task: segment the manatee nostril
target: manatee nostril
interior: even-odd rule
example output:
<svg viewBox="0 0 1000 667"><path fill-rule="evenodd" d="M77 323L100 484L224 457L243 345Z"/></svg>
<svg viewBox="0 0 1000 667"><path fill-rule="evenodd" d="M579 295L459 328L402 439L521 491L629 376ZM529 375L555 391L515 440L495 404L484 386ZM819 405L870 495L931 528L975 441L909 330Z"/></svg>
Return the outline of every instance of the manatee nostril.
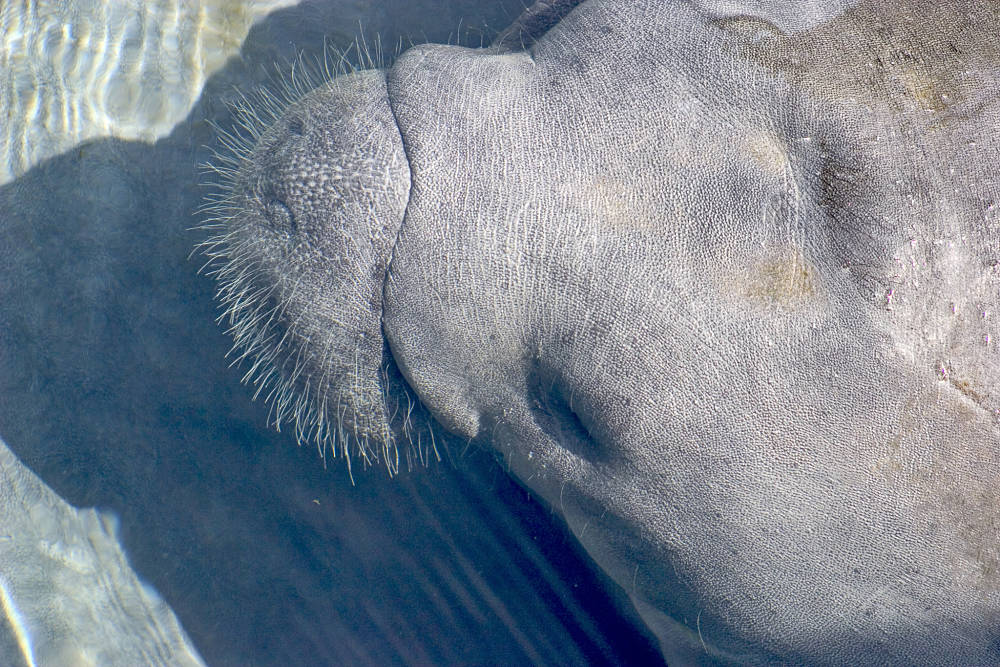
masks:
<svg viewBox="0 0 1000 667"><path fill-rule="evenodd" d="M266 217L272 226L276 229L285 231L293 234L297 229L297 224L294 216L289 207L282 200L275 198L270 198L264 205L263 210Z"/></svg>
<svg viewBox="0 0 1000 667"><path fill-rule="evenodd" d="M294 115L288 120L287 129L290 134L297 136L303 136L305 129L303 120L300 116Z"/></svg>

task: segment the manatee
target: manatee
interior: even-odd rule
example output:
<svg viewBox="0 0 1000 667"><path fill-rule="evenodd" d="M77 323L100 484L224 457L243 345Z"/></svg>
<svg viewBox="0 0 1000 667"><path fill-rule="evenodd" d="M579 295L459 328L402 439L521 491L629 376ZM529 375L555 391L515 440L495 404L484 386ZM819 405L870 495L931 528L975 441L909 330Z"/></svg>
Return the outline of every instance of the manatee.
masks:
<svg viewBox="0 0 1000 667"><path fill-rule="evenodd" d="M988 2L836 2L588 0L538 3L491 49L422 45L403 52L390 65L345 73L267 113L246 112L247 135L228 138L234 153L218 165L224 188L209 207L214 235L206 242L224 311L251 383L272 402L272 418L327 452L396 470L401 451L424 450L437 428L496 452L514 477L558 511L589 555L627 592L671 664L997 664L1000 660L1000 441L996 313L1000 283L998 145L998 7Z"/></svg>

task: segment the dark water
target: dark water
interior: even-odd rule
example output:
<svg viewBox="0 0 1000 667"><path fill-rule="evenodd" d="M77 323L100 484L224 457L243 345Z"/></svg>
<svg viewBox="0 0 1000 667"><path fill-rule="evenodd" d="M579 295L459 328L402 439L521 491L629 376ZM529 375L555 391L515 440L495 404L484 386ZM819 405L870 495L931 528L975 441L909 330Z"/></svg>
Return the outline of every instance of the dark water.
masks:
<svg viewBox="0 0 1000 667"><path fill-rule="evenodd" d="M400 1L342 6L311 2L273 14L255 27L237 59L210 80L194 110L169 136L153 144L106 139L76 146L0 188L0 435L20 458L70 504L108 508L121 517L122 537L134 569L166 599L210 665L651 663L661 659L626 598L584 555L558 519L511 480L488 454L452 442L453 461L388 479L382 470L354 471L354 486L340 460L324 469L314 449L296 447L292 436L266 429L266 406L249 402L250 393L224 357L230 342L214 322L213 282L195 273L201 261L187 257L200 235L189 230L204 190L198 168L216 143L210 120L226 128L234 89L266 85L274 62L349 44L360 26L370 41L460 41L478 47L521 10L521 2Z"/></svg>

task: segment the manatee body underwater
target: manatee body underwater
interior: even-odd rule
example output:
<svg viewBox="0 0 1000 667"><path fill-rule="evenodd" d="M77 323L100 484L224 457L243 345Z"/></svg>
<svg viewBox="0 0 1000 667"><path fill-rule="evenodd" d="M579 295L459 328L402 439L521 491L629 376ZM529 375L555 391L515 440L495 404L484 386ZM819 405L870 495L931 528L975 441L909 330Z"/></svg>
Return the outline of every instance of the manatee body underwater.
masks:
<svg viewBox="0 0 1000 667"><path fill-rule="evenodd" d="M225 312L254 384L273 402L273 417L324 451L396 469L401 451L431 452L435 427L497 452L513 475L560 513L590 556L628 593L671 664L997 664L1000 660L1000 442L996 313L1000 283L998 141L1000 68L998 7L988 2L809 3L642 0L538 3L490 49L421 45L404 52L387 68L358 71L335 78L290 104L222 166L227 188L213 205L215 236L207 242Z"/></svg>

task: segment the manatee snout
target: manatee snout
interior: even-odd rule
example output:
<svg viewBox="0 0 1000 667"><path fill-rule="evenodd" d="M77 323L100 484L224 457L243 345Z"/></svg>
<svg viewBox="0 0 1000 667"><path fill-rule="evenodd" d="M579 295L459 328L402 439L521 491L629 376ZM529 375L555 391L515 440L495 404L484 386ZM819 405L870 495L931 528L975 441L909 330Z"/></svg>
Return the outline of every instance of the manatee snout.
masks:
<svg viewBox="0 0 1000 667"><path fill-rule="evenodd" d="M384 71L363 70L335 78L309 92L270 119L262 116L261 104L241 112L246 137L231 137L231 169L219 168L226 181L213 209L217 234L205 244L220 285L218 295L234 340L234 352L249 364L246 378L271 405L274 424L293 424L300 441L314 440L324 453L330 445L338 455L360 454L365 460L389 459L393 444L386 383L388 352L382 333L383 287L393 247L402 223L409 191L410 175L400 133L389 104Z"/></svg>

